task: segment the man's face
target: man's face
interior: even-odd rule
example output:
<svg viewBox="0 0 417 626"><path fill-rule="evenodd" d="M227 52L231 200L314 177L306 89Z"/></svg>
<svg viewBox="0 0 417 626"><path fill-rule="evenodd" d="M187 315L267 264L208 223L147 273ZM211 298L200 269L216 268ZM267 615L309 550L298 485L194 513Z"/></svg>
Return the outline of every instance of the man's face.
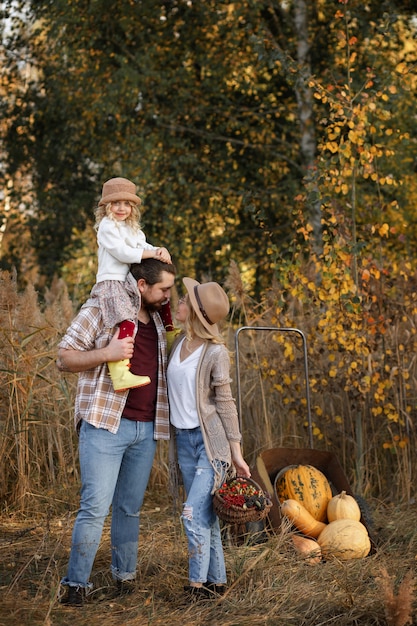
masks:
<svg viewBox="0 0 417 626"><path fill-rule="evenodd" d="M159 311L166 300L170 298L170 293L174 283L174 277L171 273L163 271L161 277L161 281L152 285L148 285L145 281L141 280L138 283L138 287L142 297L142 302L148 311Z"/></svg>

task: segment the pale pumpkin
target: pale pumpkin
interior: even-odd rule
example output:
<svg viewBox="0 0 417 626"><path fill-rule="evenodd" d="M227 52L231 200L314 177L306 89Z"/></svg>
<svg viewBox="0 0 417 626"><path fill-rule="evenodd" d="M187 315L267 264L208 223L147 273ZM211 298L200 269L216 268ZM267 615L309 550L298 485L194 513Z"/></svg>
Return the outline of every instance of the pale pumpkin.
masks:
<svg viewBox="0 0 417 626"><path fill-rule="evenodd" d="M304 465L299 464L285 467L276 475L274 487L277 497L280 502L290 499L300 502L309 513L318 521L325 522L327 518L327 507L328 503L332 497L332 493L330 485L325 475L315 467L310 465Z"/></svg>
<svg viewBox="0 0 417 626"><path fill-rule="evenodd" d="M334 557L343 560L357 559L365 557L369 554L371 547L371 542L366 527L359 521L347 519L341 519L330 522L319 535L317 540L321 548L323 557L327 559Z"/></svg>
<svg viewBox="0 0 417 626"><path fill-rule="evenodd" d="M303 559L303 560L310 565L314 565L319 563L322 558L321 553L321 549L318 543L313 539L312 539L298 535L292 535L292 542L296 551Z"/></svg>
<svg viewBox="0 0 417 626"><path fill-rule="evenodd" d="M360 521L361 517L361 511L357 502L354 497L347 494L345 490L339 494L334 496L329 502L327 508L327 517L329 522L331 522L340 519L350 519Z"/></svg>
<svg viewBox="0 0 417 626"><path fill-rule="evenodd" d="M310 537L317 538L327 525L315 519L305 508L302 504L292 499L288 499L281 503L281 514L291 521L296 528L305 535Z"/></svg>

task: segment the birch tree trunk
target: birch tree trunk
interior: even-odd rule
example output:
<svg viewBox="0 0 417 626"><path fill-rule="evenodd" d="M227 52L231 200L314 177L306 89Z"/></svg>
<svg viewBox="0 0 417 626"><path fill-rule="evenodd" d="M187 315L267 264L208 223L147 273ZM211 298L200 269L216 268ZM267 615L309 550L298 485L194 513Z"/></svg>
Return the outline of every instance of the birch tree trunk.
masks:
<svg viewBox="0 0 417 626"><path fill-rule="evenodd" d="M314 173L316 154L316 141L313 108L313 98L312 89L308 86L312 74L311 67L307 4L305 0L294 0L294 22L297 39L297 46L298 78L295 85L295 92L298 106L301 141L300 146L303 163L306 172L306 176L311 178ZM315 251L320 253L322 249L321 206L318 189L312 190L309 206L309 217L313 230Z"/></svg>

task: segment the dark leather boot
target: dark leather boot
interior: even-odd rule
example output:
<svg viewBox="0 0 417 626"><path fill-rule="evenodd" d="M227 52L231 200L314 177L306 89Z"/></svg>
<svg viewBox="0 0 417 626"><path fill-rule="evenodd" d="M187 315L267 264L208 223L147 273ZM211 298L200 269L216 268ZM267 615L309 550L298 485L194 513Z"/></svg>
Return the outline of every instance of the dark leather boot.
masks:
<svg viewBox="0 0 417 626"><path fill-rule="evenodd" d="M67 606L79 607L83 606L85 599L85 589L81 587L67 586L66 595L60 599L60 603Z"/></svg>
<svg viewBox="0 0 417 626"><path fill-rule="evenodd" d="M224 595L226 588L227 588L225 584L218 584L210 582L204 583L204 587L212 594L219 595Z"/></svg>
<svg viewBox="0 0 417 626"><path fill-rule="evenodd" d="M130 594L134 592L136 588L136 584L135 580L127 580L123 581L121 580L117 580L117 593L121 596Z"/></svg>
<svg viewBox="0 0 417 626"><path fill-rule="evenodd" d="M212 593L204 586L200 587L196 587L191 585L185 585L184 590L188 596L191 601L198 601L210 599L210 597L213 597Z"/></svg>

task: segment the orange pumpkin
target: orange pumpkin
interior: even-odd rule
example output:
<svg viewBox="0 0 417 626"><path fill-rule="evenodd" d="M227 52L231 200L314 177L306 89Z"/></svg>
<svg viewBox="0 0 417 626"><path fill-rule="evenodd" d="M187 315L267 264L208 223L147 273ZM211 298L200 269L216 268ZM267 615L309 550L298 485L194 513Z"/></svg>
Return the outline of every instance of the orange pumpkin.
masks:
<svg viewBox="0 0 417 626"><path fill-rule="evenodd" d="M274 487L277 497L280 502L290 499L298 501L317 521L325 522L327 518L327 506L332 497L332 493L330 485L324 474L314 466L298 464L285 467L276 475Z"/></svg>

